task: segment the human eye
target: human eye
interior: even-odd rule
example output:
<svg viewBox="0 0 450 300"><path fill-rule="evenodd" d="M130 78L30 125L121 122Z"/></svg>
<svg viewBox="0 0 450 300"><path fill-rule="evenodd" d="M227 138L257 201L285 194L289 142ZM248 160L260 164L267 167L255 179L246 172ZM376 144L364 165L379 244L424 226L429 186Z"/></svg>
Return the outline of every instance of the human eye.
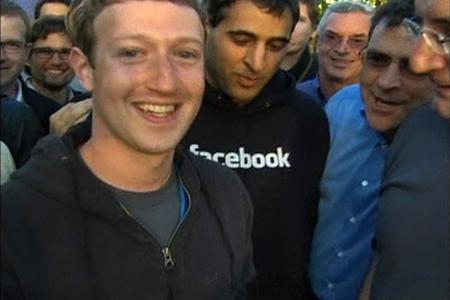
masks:
<svg viewBox="0 0 450 300"><path fill-rule="evenodd" d="M133 58L139 56L140 52L140 50L136 48L122 48L124 49L120 49L119 54L120 57L127 58Z"/></svg>
<svg viewBox="0 0 450 300"><path fill-rule="evenodd" d="M248 35L242 34L231 34L231 39L236 45L243 46L247 45L251 40L251 39Z"/></svg>
<svg viewBox="0 0 450 300"><path fill-rule="evenodd" d="M278 52L280 51L286 46L287 42L285 41L273 41L268 44L268 49L274 52Z"/></svg>
<svg viewBox="0 0 450 300"><path fill-rule="evenodd" d="M196 61L200 59L201 59L202 55L201 51L193 49L187 48L181 48L183 49L178 49L175 53L177 57L183 60L188 61Z"/></svg>
<svg viewBox="0 0 450 300"><path fill-rule="evenodd" d="M9 40L11 41L6 41L2 43L7 50L17 51L18 50L21 48L23 43L18 41L13 41Z"/></svg>
<svg viewBox="0 0 450 300"><path fill-rule="evenodd" d="M350 40L349 38L349 43L352 48L356 48L365 46L367 42L366 39L362 38L351 38Z"/></svg>
<svg viewBox="0 0 450 300"><path fill-rule="evenodd" d="M376 52L370 51L369 50L366 54L366 59L367 61L372 67L377 68L383 68L387 67L390 63L391 61L390 57L384 54Z"/></svg>
<svg viewBox="0 0 450 300"><path fill-rule="evenodd" d="M335 34L330 32L326 32L324 36L326 40L331 41L335 41L339 39L339 37Z"/></svg>

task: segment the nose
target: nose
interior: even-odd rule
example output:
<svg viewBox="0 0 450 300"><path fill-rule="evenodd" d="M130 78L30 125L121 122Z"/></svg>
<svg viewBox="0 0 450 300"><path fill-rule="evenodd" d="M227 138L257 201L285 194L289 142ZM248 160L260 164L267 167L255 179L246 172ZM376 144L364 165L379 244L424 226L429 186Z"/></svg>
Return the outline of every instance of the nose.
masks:
<svg viewBox="0 0 450 300"><path fill-rule="evenodd" d="M262 71L265 66L266 52L266 48L264 44L256 44L247 50L246 55L244 60L246 65L253 71L251 72L258 72Z"/></svg>
<svg viewBox="0 0 450 300"><path fill-rule="evenodd" d="M427 73L446 68L448 63L450 63L450 59L444 54L439 54L434 52L432 48L428 45L423 36L421 36L417 42L412 52L410 61L411 65L411 69L416 73L422 74Z"/></svg>
<svg viewBox="0 0 450 300"><path fill-rule="evenodd" d="M341 53L347 53L349 50L348 40L346 39L342 39L336 48L335 47L336 52Z"/></svg>
<svg viewBox="0 0 450 300"><path fill-rule="evenodd" d="M49 61L55 64L59 64L65 61L66 60L62 58L62 54L61 54L57 52L56 52L50 57Z"/></svg>
<svg viewBox="0 0 450 300"><path fill-rule="evenodd" d="M376 84L382 89L386 90L400 87L401 83L401 77L398 63L391 63L385 70L378 78Z"/></svg>
<svg viewBox="0 0 450 300"><path fill-rule="evenodd" d="M168 54L159 54L158 56L151 60L149 67L145 72L149 74L146 85L148 89L162 93L169 93L173 92L176 88L177 82L177 76L176 63L171 60Z"/></svg>

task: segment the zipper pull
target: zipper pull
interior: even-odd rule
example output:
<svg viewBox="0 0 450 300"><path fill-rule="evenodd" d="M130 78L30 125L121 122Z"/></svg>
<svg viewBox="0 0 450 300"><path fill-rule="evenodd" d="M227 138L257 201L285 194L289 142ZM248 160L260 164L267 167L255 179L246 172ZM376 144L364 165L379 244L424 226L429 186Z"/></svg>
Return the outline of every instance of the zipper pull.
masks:
<svg viewBox="0 0 450 300"><path fill-rule="evenodd" d="M164 264L167 269L172 269L174 267L174 263L175 264L169 249L168 247L164 248L163 247L162 251L164 259Z"/></svg>

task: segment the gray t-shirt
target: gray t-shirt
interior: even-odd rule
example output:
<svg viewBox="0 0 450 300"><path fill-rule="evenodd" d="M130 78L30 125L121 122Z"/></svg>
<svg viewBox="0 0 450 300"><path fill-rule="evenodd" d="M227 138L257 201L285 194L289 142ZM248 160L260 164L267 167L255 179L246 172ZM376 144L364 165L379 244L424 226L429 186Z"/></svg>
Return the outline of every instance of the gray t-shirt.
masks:
<svg viewBox="0 0 450 300"><path fill-rule="evenodd" d="M180 189L175 170L172 170L172 174L166 184L160 189L156 191L146 192L134 192L123 190L109 186L113 192L116 200L120 202L145 229L163 246L167 246L170 240L171 236L180 220Z"/></svg>

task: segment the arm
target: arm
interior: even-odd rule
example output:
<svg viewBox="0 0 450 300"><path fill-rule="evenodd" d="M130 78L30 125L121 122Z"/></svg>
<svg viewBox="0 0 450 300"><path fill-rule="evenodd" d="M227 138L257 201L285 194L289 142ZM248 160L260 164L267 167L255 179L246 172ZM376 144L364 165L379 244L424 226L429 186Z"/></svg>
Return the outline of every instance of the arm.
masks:
<svg viewBox="0 0 450 300"><path fill-rule="evenodd" d="M50 133L52 133L61 136L65 134L69 128L87 119L91 112L92 108L92 98L87 99L79 102L73 102L69 103L50 116Z"/></svg>

